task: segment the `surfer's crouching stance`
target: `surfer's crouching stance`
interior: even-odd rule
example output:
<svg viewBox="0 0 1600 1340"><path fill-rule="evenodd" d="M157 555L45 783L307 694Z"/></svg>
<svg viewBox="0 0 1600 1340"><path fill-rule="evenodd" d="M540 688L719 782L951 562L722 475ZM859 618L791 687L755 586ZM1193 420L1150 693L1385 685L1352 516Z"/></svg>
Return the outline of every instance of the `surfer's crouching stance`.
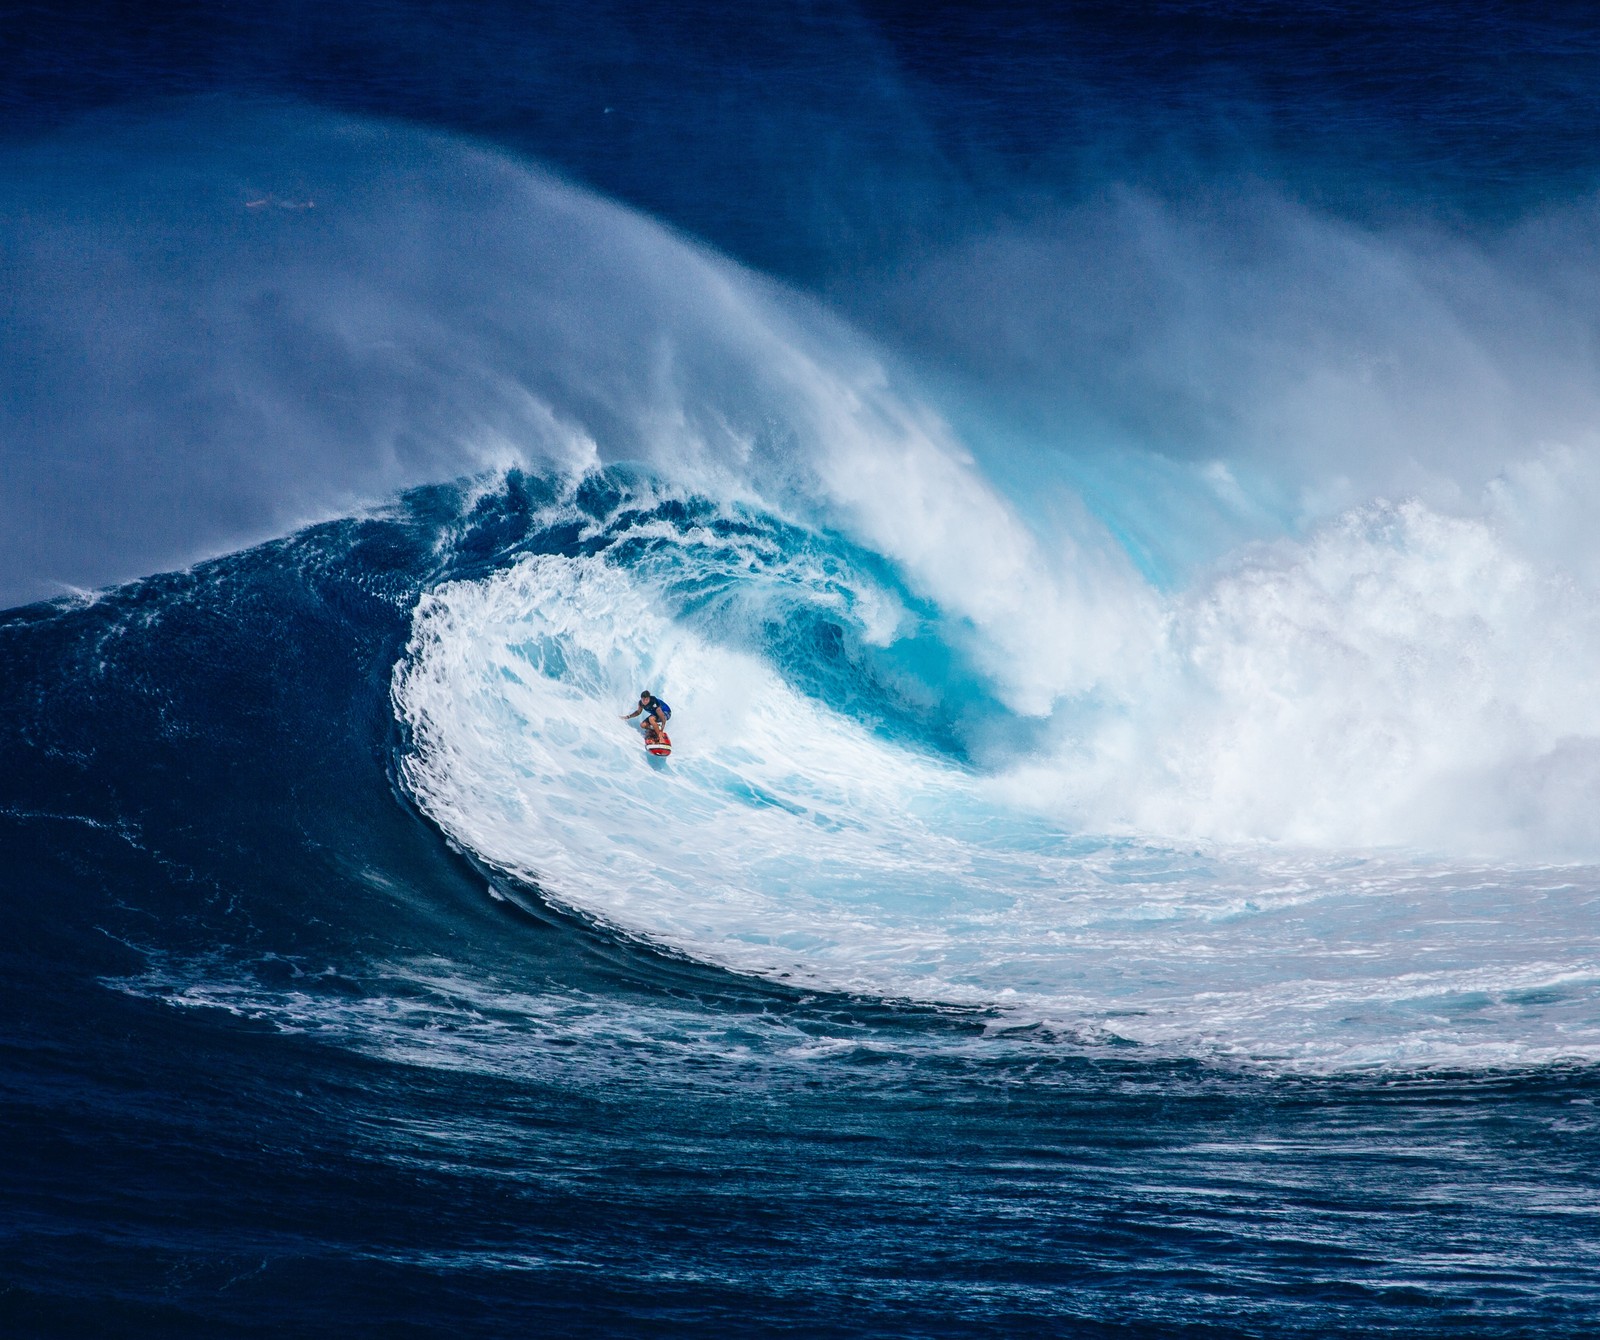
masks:
<svg viewBox="0 0 1600 1340"><path fill-rule="evenodd" d="M622 719L631 719L645 713L645 719L641 724L648 733L652 726L657 730L664 733L666 724L672 714L670 706L647 690L640 694L639 705L630 713L624 715Z"/></svg>
<svg viewBox="0 0 1600 1340"><path fill-rule="evenodd" d="M671 742L666 732L665 726L672 713L669 705L648 691L644 691L640 697L639 706L632 712L625 715L623 719L630 719L645 714L641 724L647 753L660 758L671 753Z"/></svg>

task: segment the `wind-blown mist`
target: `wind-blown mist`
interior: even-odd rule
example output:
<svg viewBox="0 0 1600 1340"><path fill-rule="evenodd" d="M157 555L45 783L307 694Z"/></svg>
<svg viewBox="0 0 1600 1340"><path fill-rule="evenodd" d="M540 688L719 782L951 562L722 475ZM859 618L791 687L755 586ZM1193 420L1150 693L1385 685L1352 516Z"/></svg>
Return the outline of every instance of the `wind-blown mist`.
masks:
<svg viewBox="0 0 1600 1340"><path fill-rule="evenodd" d="M806 488L831 471L846 495L854 486L826 463L864 435L901 448L927 472L957 468L931 416L888 392L880 363L864 345L818 311L646 220L532 168L438 136L307 113L251 112L201 105L156 121L96 124L8 156L4 233L11 356L5 362L0 444L9 480L0 552L4 598L14 600L140 575L380 499L408 485L516 464L571 473L608 459L653 463L680 481L698 477Z"/></svg>
<svg viewBox="0 0 1600 1340"><path fill-rule="evenodd" d="M379 502L405 486L516 467L570 483L609 465L644 467L655 497L694 497L842 535L889 566L903 590L856 632L861 647L936 646L953 670L901 676L899 707L926 713L1007 802L1091 831L1359 846L1389 844L1569 857L1590 855L1600 719L1583 686L1600 650L1600 548L1586 523L1600 494L1595 454L1594 222L1580 210L1473 241L1419 225L1384 233L1318 217L1258 186L1179 207L1129 192L964 238L841 301L882 337L876 346L812 300L779 288L652 222L520 162L436 135L312 114L200 105L135 124L100 122L8 157L6 316L17 353L5 361L3 567L11 600L129 577Z"/></svg>
<svg viewBox="0 0 1600 1340"><path fill-rule="evenodd" d="M1600 438L1600 208L1592 199L1506 227L1473 231L1420 218L1367 226L1323 216L1256 181L1169 199L1112 183L1102 199L1030 212L952 241L873 288L870 302L930 360L953 369L1060 451L1148 451L1181 461L1221 460L1261 474L1280 502L1303 518L1396 492L1469 507L1506 464L1554 445L1589 448Z"/></svg>

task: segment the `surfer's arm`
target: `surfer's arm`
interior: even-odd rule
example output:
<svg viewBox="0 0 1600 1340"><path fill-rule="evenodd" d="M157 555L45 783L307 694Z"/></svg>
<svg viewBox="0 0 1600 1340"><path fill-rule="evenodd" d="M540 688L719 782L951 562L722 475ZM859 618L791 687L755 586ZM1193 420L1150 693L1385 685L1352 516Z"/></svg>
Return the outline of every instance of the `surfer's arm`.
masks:
<svg viewBox="0 0 1600 1340"><path fill-rule="evenodd" d="M635 708L635 711L622 715L621 719L631 719L640 715L643 710L642 708Z"/></svg>

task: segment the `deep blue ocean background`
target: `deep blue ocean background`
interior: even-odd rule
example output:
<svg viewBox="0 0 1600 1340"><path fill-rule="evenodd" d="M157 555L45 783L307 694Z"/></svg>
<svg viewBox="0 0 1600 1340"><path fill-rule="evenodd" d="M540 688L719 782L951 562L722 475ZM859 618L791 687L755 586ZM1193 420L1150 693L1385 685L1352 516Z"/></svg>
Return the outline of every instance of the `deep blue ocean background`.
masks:
<svg viewBox="0 0 1600 1340"><path fill-rule="evenodd" d="M216 406L245 381L144 358L204 309L192 345L232 345L209 224L171 223L215 126L258 177L273 227L297 225L313 178L347 183L365 169L311 164L327 124L455 136L626 207L671 237L606 292L620 311L690 244L730 259L807 354L868 343L921 381L994 480L1069 480L1133 591L1180 592L1236 544L1300 541L1343 507L1426 492L1373 418L1348 463L1218 447L1244 421L1192 379L1146 395L1158 358L1102 359L1137 342L1089 284L1066 310L1032 304L1056 268L1128 275L1117 200L1188 221L1184 294L1152 260L1139 304L1203 303L1198 275L1272 249L1250 223L1274 211L1307 220L1305 248L1357 234L1409 264L1463 238L1482 248L1473 295L1515 290L1534 354L1585 346L1592 233L1563 231L1600 185L1600 22L1584 6L1207 4L1033 6L349 4L8 5L0 15L0 147L13 167L4 236L6 602L0 644L0 1325L9 1336L1590 1336L1600 1318L1600 1084L1588 717L1552 726L1550 800L1506 821L1510 857L1392 876L1393 911L1349 933L1463 974L1393 1017L1340 996L1317 1020L1336 1058L1285 1024L1323 1007L1295 998L1279 1015L1183 1014L1234 981L1202 951L1129 953L1130 1014L1178 1019L1155 1040L1111 1007L1066 1009L1092 968L1033 983L1026 1009L994 986L1019 954L958 923L943 967L886 966L893 937L962 903L916 878L839 922L760 936L737 914L632 903L596 859L592 888L462 815L492 808L500 774L437 762L530 714L453 719L413 687L434 671L477 703L476 649L516 649L584 722L587 666L659 669L763 665L765 711L813 711L889 777L927 766L930 790L1043 755L1047 737L1141 716L1094 674L1032 709L1016 643L930 559L783 468L810 450L766 402L705 415L740 430L757 499L633 444L625 403L533 341L504 362L599 443L581 469L392 447L405 469L328 463L387 414L426 420L429 387L515 399L439 351L358 378L316 346L250 387L314 404L283 461ZM994 859L1105 860L1104 886L1272 889L1294 882L1203 846L1216 809L1169 842L1089 827L961 839ZM667 774L634 768L595 830L672 867L668 828L725 795L695 771L693 685L667 681L688 731L662 811L629 808ZM441 328L500 301L497 277L401 269L405 240L384 233L370 271ZM623 631L541 625L557 589L579 610L629 608L622 573L687 641L677 660L637 661ZM1247 901L1212 919L1265 997L1300 978L1272 950L1275 933L1337 938L1342 912L1257 926ZM739 804L841 832L877 813L775 785L751 761ZM240 242L270 272L325 253L309 289L356 255L356 233ZM1366 861L1361 824L1322 803L1293 839L1336 850L1331 881ZM1558 438L1587 412L1546 357L1530 433ZM1226 455L1250 505L1194 504L1189 472ZM1554 558L1582 661L1587 539ZM777 849L761 895L801 908L808 856ZM1482 942L1431 941L1424 894L1452 904L1438 926L1506 920ZM1494 479L1498 438L1464 435L1437 458ZM1268 263L1262 289L1320 301L1315 269ZM463 216L492 222L511 190L465 174ZM492 635L426 632L485 591ZM1022 279L981 240L1001 234L1039 248ZM1000 834L1002 803L929 824ZM48 248L133 258L83 278ZM717 344L685 385L743 377ZM133 189L132 145L180 166ZM919 456L863 497L933 479ZM1494 954L1538 925L1523 977ZM1318 514L1306 479L1358 478ZM1420 534L1417 513L1378 511L1374 532ZM1416 846L1449 855L1454 829L1433 817ZM1526 639L1520 623L1473 644L1480 659ZM52 293L94 333L57 338ZM1248 806L1226 836L1278 839ZM746 960L778 944L813 976ZM444 211L424 173L395 197ZM544 793L563 817L589 802L579 789ZM608 308L586 363L626 325ZM159 293L160 321L114 295ZM1100 219L1063 242L1053 219ZM1403 376L1411 346L1382 326ZM1361 339L1381 321L1334 315Z"/></svg>

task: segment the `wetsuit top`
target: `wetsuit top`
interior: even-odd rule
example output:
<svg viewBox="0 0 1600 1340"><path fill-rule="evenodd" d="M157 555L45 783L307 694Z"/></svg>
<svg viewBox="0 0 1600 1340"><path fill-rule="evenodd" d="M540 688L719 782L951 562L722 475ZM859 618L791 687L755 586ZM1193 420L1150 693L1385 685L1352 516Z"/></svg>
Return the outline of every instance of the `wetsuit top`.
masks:
<svg viewBox="0 0 1600 1340"><path fill-rule="evenodd" d="M659 698L654 698L651 705L646 710L645 715L659 715L663 721L670 719L672 712L668 704Z"/></svg>

